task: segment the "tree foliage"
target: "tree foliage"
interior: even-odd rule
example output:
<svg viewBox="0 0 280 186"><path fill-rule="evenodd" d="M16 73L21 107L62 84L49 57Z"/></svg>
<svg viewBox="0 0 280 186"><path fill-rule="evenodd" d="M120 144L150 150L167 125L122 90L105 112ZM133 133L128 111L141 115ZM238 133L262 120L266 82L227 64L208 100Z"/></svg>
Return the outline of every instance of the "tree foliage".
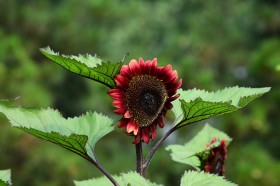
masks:
<svg viewBox="0 0 280 186"><path fill-rule="evenodd" d="M38 48L49 45L65 54L96 53L119 62L125 52L130 52L130 58L137 58L141 56L145 59L157 57L160 65L171 63L183 80L183 89L187 90L195 87L199 89L216 90L226 86L263 87L272 86L271 92L241 111L208 121L219 124L225 132L235 139L235 143L230 146L230 154L227 165L232 167L226 171L228 179L241 185L253 186L258 185L280 185L277 175L280 165L279 161L280 153L278 149L279 133L280 73L275 68L279 61L279 52L280 48L279 35L278 1L266 1L262 0L252 1L232 0L224 2L216 0L207 2L202 0L192 1L175 0L171 3L167 1L102 1L98 0L82 1L34 1L30 2L12 0L0 2L0 98L11 98L20 97L18 104L34 107L44 107L51 106L60 110L64 116L75 116L98 107L98 112L109 113L114 109L110 106L110 101L99 96L108 89L69 73L54 65L38 52ZM11 165L17 169L13 181L15 185L71 185L70 180L60 177L72 177L79 180L100 176L84 163L83 159L68 155L67 151L56 149L52 146L34 139L9 127L5 118L1 116L0 147L0 169L5 169ZM121 132L111 133L100 145L106 146L96 153L101 154L100 159L111 172L118 173L120 167L127 171L134 168L134 165L119 163L125 161L134 161L126 157L133 151L125 151L125 146L130 144L121 137L122 143L110 140ZM147 176L162 170L162 176L154 178L155 183L175 184L179 185L174 175L179 175L186 167L172 164L169 156L163 153L153 160L162 167L152 166ZM180 142L191 134L191 130L184 130L173 137ZM37 171L44 162L47 171ZM194 130L198 130L197 126L192 126ZM246 157L252 157L249 162Z"/></svg>

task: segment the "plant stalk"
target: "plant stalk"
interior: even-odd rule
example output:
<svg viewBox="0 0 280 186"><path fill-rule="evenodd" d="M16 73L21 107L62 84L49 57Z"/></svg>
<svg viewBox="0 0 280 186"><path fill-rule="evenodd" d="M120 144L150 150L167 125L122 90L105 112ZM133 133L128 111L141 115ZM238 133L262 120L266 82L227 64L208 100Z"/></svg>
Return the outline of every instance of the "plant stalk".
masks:
<svg viewBox="0 0 280 186"><path fill-rule="evenodd" d="M143 166L143 156L142 147L142 143L141 141L137 144L135 144L136 152L136 169L139 174L144 177L145 177Z"/></svg>

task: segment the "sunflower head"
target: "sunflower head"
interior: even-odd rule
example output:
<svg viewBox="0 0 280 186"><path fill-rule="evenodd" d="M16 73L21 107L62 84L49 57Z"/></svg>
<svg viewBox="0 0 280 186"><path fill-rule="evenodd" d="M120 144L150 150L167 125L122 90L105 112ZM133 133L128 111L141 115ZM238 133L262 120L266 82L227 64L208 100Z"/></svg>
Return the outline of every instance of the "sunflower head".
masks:
<svg viewBox="0 0 280 186"><path fill-rule="evenodd" d="M204 168L205 172L211 173L213 174L217 174L220 176L224 176L225 169L224 166L225 161L227 157L226 143L225 139L222 139L219 146L214 148L210 149L210 153L206 160ZM217 140L216 138L213 138L211 142L205 146L210 147L213 143L217 142Z"/></svg>
<svg viewBox="0 0 280 186"><path fill-rule="evenodd" d="M139 143L142 139L145 143L149 143L150 139L154 139L156 135L156 126L164 127L163 116L166 117L167 110L171 109L174 106L170 103L179 97L178 93L176 96L177 89L182 85L182 80L177 81L178 77L177 71L172 71L172 66L168 65L164 67L158 67L156 58L152 60L144 61L141 57L138 61L133 58L128 65L124 65L120 70L120 74L115 77L115 82L119 85L115 88L108 91L108 94L114 99L113 104L116 108L115 113L119 115L123 116L118 126L121 128L126 128L127 133L136 136L134 143Z"/></svg>

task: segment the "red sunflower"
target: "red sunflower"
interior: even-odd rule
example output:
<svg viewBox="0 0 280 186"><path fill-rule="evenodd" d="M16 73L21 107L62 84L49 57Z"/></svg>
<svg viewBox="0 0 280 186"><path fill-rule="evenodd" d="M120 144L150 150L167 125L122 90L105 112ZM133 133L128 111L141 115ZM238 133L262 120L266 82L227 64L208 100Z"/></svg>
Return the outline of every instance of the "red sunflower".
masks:
<svg viewBox="0 0 280 186"><path fill-rule="evenodd" d="M139 143L142 139L145 143L149 143L150 139L154 139L156 135L156 130L157 124L160 128L164 127L163 116L166 117L167 110L171 109L174 106L170 103L179 97L179 94L176 94L177 90L182 85L182 80L177 81L178 75L176 70L172 71L172 66L168 65L164 67L158 67L156 58L152 60L145 61L140 57L139 62L135 59L131 60L129 64L122 67L120 71L120 74L115 77L115 82L119 85L115 88L108 91L108 94L114 99L113 104L116 108L115 113L123 117L118 125L119 128L126 128L127 133L136 136L134 143L135 144Z"/></svg>
<svg viewBox="0 0 280 186"><path fill-rule="evenodd" d="M217 174L220 176L224 176L225 168L224 166L227 155L226 143L225 139L222 139L219 146L214 148L210 149L210 153L206 160L206 162L204 168L205 172L211 173L213 174ZM217 142L217 138L213 138L211 142L205 146L210 147L213 143Z"/></svg>

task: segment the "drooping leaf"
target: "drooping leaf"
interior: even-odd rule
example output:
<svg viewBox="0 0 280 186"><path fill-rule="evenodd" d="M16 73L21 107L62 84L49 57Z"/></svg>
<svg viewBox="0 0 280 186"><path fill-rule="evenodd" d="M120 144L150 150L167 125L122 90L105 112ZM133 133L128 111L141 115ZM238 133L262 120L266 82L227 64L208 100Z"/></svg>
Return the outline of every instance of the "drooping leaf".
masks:
<svg viewBox="0 0 280 186"><path fill-rule="evenodd" d="M223 138L228 146L232 139L226 134L225 133L218 130L207 124L206 124L200 132L192 139L187 143L184 145L170 145L165 149L171 151L171 159L177 162L187 164L193 167L197 170L201 170L199 168L201 164L200 159L200 154L210 149L205 145L209 144L214 137L216 138L218 142L211 145L211 149L212 148L219 146L221 144L219 143Z"/></svg>
<svg viewBox="0 0 280 186"><path fill-rule="evenodd" d="M19 128L35 136L54 143L67 149L87 159L89 156L94 159L95 158L92 150L93 150L97 141L104 136L113 130L113 126L112 125L113 121L107 117L97 113L87 112L86 114L79 117L69 118L67 119L63 118L59 112L50 108L37 110L37 109L20 108L12 107L5 105L0 102L0 110L9 120L13 127Z"/></svg>
<svg viewBox="0 0 280 186"><path fill-rule="evenodd" d="M173 102L174 107L172 109L175 115L176 119L175 123L176 127L180 127L185 125L199 121L224 114L233 112L245 106L250 102L259 97L270 90L270 88L249 88L239 87L235 87L227 88L214 92L208 92L204 90L199 90L195 89L184 91L181 88L178 92L181 97Z"/></svg>
<svg viewBox="0 0 280 186"><path fill-rule="evenodd" d="M114 63L108 62L106 63L96 56L92 56L88 54L86 55L73 56L59 55L59 53L57 53L51 50L50 47L46 47L39 50L44 54L44 55L54 62L58 64L64 68L76 74L83 76L101 83L111 88L115 87L116 85L114 80L114 76L119 73L119 71L123 63L122 62Z"/></svg>
<svg viewBox="0 0 280 186"><path fill-rule="evenodd" d="M207 173L203 172L191 171L186 171L182 177L180 186L237 186L237 185L226 180L223 177L212 174Z"/></svg>
<svg viewBox="0 0 280 186"><path fill-rule="evenodd" d="M12 185L11 178L11 170L9 169L7 170L0 170L0 186L8 186Z"/></svg>
<svg viewBox="0 0 280 186"><path fill-rule="evenodd" d="M160 186L157 184L153 183L146 179L142 177L142 176L135 172L130 172L128 173L123 173L119 176L113 176L113 177L120 186ZM109 179L104 176L103 177L95 178L89 180L79 181L74 181L75 186L111 186L112 184L109 180Z"/></svg>

